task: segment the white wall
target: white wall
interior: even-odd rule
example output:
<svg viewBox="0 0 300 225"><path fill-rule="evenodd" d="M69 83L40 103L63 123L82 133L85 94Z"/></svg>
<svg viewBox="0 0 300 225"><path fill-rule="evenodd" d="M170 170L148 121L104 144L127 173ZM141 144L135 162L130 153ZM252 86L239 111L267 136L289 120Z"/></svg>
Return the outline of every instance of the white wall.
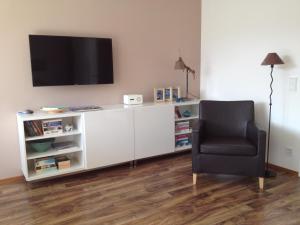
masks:
<svg viewBox="0 0 300 225"><path fill-rule="evenodd" d="M234 100L253 99L256 103L256 120L260 126L267 128L268 97L270 77L269 78L270 67L265 67L260 64L268 52L277 52L287 64L283 66L276 66L274 72L274 88L271 149L271 163L297 171L299 167L300 149L300 91L294 92L288 90L289 76L300 76L300 12L300 0L202 0L201 59L201 85L200 90L202 99ZM287 153L286 148L293 149L292 154ZM299 78L298 80L298 89L300 89Z"/></svg>
<svg viewBox="0 0 300 225"><path fill-rule="evenodd" d="M20 175L20 165L16 121L16 112L28 108L36 109L44 105L82 105L93 104L100 105L121 103L123 93L142 93L147 101L152 100L154 87L181 86L184 90L185 80L184 72L174 70L174 64L179 55L179 48L186 63L196 70L199 78L200 48L200 0L189 0L188 4L183 0L0 0L0 102L1 124L0 147L1 152L0 163L0 178ZM101 37L111 37L113 41L114 67L114 84L108 85L65 86L55 87L32 87L28 34L40 34ZM199 79L191 84L191 89L194 93L199 95Z"/></svg>

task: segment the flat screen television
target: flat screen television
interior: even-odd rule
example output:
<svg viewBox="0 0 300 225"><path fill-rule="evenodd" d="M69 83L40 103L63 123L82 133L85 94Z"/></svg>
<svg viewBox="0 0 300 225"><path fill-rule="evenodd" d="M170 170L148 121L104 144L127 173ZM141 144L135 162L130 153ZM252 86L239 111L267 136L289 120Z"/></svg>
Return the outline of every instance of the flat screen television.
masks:
<svg viewBox="0 0 300 225"><path fill-rule="evenodd" d="M112 39L106 38L75 37L59 36L36 35L29 35L32 76L33 86L48 86L71 85L105 84L113 84L113 64L112 43Z"/></svg>

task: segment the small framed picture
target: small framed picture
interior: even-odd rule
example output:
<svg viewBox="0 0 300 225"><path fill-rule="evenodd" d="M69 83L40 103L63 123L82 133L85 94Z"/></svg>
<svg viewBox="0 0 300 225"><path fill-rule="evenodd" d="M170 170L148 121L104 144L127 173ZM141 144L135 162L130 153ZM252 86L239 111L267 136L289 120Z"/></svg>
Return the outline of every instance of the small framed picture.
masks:
<svg viewBox="0 0 300 225"><path fill-rule="evenodd" d="M165 99L165 89L163 88L154 88L154 101L157 102L163 102Z"/></svg>
<svg viewBox="0 0 300 225"><path fill-rule="evenodd" d="M174 100L178 100L176 99L181 98L180 87L176 87L178 88L172 88L172 97Z"/></svg>
<svg viewBox="0 0 300 225"><path fill-rule="evenodd" d="M169 88L165 88L165 101L172 101L173 96L172 93L172 89L173 91L172 87L167 87Z"/></svg>

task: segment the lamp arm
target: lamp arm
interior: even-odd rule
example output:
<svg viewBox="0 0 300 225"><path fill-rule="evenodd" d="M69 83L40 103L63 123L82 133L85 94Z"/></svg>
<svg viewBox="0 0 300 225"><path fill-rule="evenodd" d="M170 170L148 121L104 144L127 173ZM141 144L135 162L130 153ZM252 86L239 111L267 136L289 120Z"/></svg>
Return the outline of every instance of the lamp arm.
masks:
<svg viewBox="0 0 300 225"><path fill-rule="evenodd" d="M193 75L193 79L195 79L195 70L194 70L189 67L185 65L185 69L187 70L187 75L190 71Z"/></svg>
<svg viewBox="0 0 300 225"><path fill-rule="evenodd" d="M187 71L192 73L195 74L195 70L194 70L189 67L185 65L185 68Z"/></svg>

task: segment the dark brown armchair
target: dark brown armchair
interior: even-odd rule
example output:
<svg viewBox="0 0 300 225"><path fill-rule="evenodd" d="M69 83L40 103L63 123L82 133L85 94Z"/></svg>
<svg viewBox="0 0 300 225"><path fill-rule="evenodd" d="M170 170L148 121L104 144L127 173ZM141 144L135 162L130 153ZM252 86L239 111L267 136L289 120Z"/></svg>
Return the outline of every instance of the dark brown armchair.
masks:
<svg viewBox="0 0 300 225"><path fill-rule="evenodd" d="M202 173L208 173L231 174L258 177L260 189L263 189L264 184L265 162L266 132L258 129L255 125L254 114L254 101L201 101L199 110L200 118L193 125L192 142L193 140L192 155L193 185L197 183L197 174Z"/></svg>

